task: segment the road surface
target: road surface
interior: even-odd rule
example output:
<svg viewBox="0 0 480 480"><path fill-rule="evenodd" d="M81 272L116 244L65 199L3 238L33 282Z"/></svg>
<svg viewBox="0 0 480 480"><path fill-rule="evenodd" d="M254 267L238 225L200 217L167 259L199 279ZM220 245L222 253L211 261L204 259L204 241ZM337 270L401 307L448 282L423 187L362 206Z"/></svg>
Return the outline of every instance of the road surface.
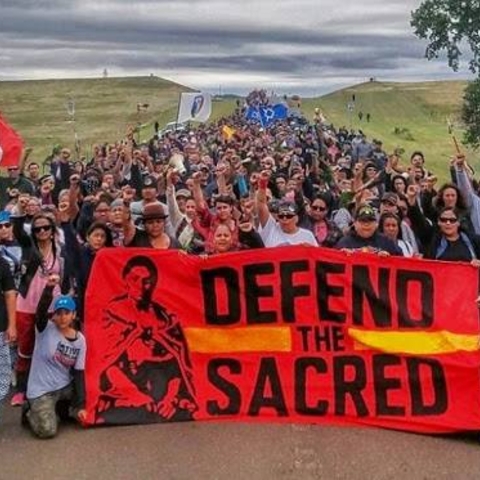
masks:
<svg viewBox="0 0 480 480"><path fill-rule="evenodd" d="M7 408L0 429L0 480L104 480L184 480L245 479L251 480L316 479L392 479L399 480L480 479L480 444L477 436L445 437L424 436L376 429L324 427L326 426L195 422L163 425L124 427L111 427L83 430L73 425L67 425L60 430L58 437L52 440L37 440L26 430L19 426L19 409Z"/></svg>

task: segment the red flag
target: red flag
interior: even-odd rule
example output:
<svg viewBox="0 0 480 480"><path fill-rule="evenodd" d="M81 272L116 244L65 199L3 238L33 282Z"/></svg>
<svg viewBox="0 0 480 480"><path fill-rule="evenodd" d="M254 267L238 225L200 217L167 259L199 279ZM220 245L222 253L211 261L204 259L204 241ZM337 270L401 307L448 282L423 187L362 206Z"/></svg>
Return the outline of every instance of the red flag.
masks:
<svg viewBox="0 0 480 480"><path fill-rule="evenodd" d="M4 118L0 114L0 166L5 168L19 165L23 148L23 140L15 130L8 124Z"/></svg>

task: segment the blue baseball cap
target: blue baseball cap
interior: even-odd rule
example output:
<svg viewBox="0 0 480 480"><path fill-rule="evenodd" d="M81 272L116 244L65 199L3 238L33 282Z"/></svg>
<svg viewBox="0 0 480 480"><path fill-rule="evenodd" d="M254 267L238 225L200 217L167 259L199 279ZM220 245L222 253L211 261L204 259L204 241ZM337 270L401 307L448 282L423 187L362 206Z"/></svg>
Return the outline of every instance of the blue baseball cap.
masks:
<svg viewBox="0 0 480 480"><path fill-rule="evenodd" d="M1 211L0 212L0 223L9 223L11 215L9 211L3 210Z"/></svg>
<svg viewBox="0 0 480 480"><path fill-rule="evenodd" d="M72 297L67 295L63 295L58 297L57 297L54 302L54 306L53 307L55 312L62 309L66 310L71 312L76 311L76 304Z"/></svg>

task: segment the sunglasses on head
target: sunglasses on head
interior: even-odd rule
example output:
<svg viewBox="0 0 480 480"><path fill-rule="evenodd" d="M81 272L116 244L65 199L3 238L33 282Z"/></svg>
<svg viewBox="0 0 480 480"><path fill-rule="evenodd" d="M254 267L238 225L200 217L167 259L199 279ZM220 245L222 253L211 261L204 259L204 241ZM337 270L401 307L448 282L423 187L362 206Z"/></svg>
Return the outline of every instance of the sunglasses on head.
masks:
<svg viewBox="0 0 480 480"><path fill-rule="evenodd" d="M11 223L1 223L0 225L0 229L6 229L11 227Z"/></svg>
<svg viewBox="0 0 480 480"><path fill-rule="evenodd" d="M296 216L294 215L296 214L286 213L280 213L276 216L280 219L291 219Z"/></svg>
<svg viewBox="0 0 480 480"><path fill-rule="evenodd" d="M43 226L38 226L32 227L32 231L35 233L36 233L43 232L41 231L47 232L52 230L52 226L50 225L41 225Z"/></svg>
<svg viewBox="0 0 480 480"><path fill-rule="evenodd" d="M439 217L439 219L440 223L453 224L458 222L458 219L454 217L455 218L445 217Z"/></svg>

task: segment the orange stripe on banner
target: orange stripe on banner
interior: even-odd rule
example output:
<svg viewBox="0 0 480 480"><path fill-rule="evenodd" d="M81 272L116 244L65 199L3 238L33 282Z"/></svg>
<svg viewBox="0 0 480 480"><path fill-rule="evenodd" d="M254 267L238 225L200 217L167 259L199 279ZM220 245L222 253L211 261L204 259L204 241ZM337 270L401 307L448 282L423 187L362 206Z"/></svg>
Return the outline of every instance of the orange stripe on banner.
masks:
<svg viewBox="0 0 480 480"><path fill-rule="evenodd" d="M420 355L429 355L446 354L458 352L474 352L479 350L480 335L458 334L447 331L429 332L424 331L410 332L384 332L372 330L362 330L349 327L348 332L350 337L354 339L354 349L359 350L371 349L390 353Z"/></svg>
<svg viewBox="0 0 480 480"><path fill-rule="evenodd" d="M291 331L289 327L244 327L240 328L184 328L190 352L205 353L265 352L291 352L292 346Z"/></svg>

